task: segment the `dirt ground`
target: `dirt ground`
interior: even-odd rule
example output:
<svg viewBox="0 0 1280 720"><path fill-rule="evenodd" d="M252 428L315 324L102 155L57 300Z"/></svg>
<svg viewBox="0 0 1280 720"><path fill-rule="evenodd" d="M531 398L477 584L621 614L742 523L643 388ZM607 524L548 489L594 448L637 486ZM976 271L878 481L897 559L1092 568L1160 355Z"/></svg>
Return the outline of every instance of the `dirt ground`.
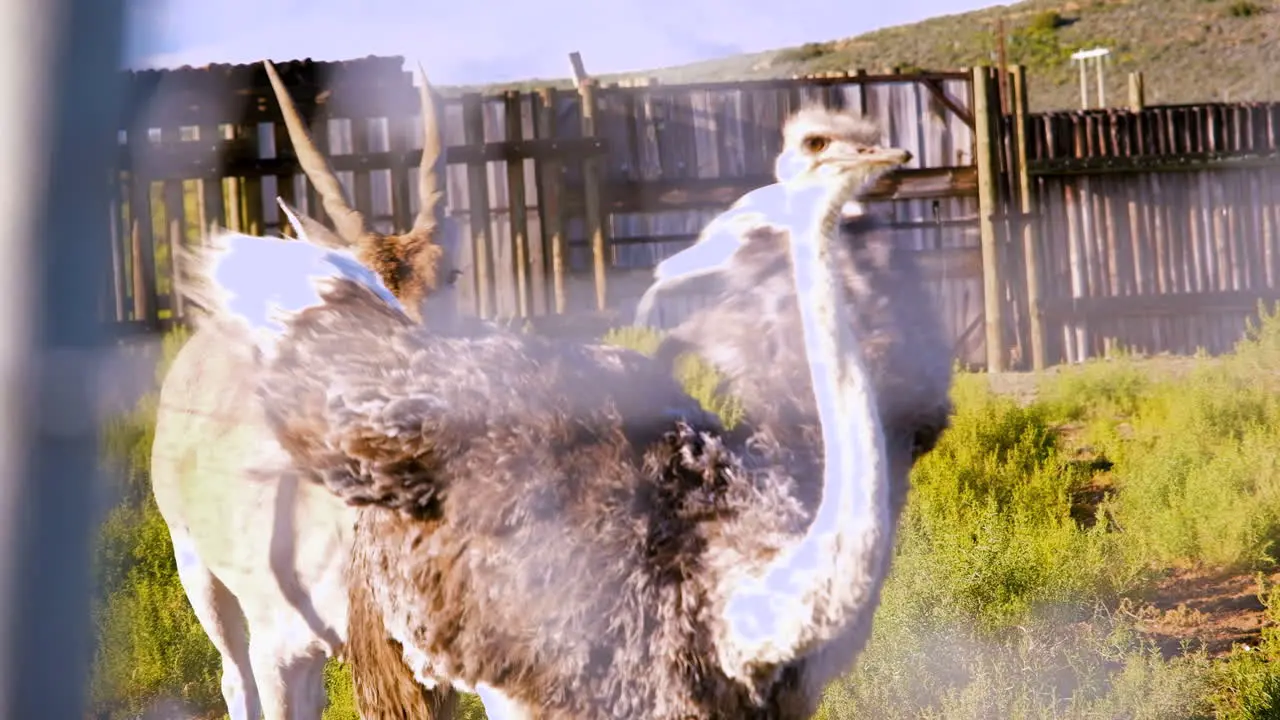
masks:
<svg viewBox="0 0 1280 720"><path fill-rule="evenodd" d="M1115 610L1130 615L1138 624L1139 628L1158 644L1166 657L1201 648L1214 658L1229 653L1234 644L1256 645L1266 622L1265 609L1258 595L1258 585L1254 574L1230 574L1196 569L1171 571L1142 597L1124 599ZM1075 372L1074 366L1057 366L1041 373L1009 372L989 375L992 390L1027 403L1034 399L1041 376ZM1142 360L1141 364L1155 377L1176 378L1186 375L1194 368L1212 360L1169 356L1159 356ZM1094 483L1079 494L1073 513L1081 522L1092 522L1092 509L1110 490L1109 474L1101 467ZM1267 575L1267 585L1280 582L1280 570ZM1078 459L1087 463L1095 460L1085 450ZM1074 428L1061 428L1068 437Z"/></svg>

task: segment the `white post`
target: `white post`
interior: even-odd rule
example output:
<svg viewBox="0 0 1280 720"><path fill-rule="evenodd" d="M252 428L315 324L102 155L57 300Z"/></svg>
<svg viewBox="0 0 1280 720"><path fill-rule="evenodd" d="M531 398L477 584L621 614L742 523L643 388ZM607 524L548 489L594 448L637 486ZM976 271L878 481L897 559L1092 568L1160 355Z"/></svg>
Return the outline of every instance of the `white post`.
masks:
<svg viewBox="0 0 1280 720"><path fill-rule="evenodd" d="M104 218L109 199L108 168L113 164L121 95L122 0L42 0L0 4L0 158L0 324L0 718L84 719L93 646L90 612L92 495L99 466L92 385L106 327L97 311L110 263L110 229Z"/></svg>
<svg viewBox="0 0 1280 720"><path fill-rule="evenodd" d="M1086 60L1082 59L1075 59L1071 60L1079 65L1080 75L1080 85L1081 109L1088 109L1088 102L1087 98L1088 92L1087 77Z"/></svg>
<svg viewBox="0 0 1280 720"><path fill-rule="evenodd" d="M1098 100L1098 104L1100 108L1106 107L1104 80L1103 65L1105 58L1101 56L1095 59Z"/></svg>
<svg viewBox="0 0 1280 720"><path fill-rule="evenodd" d="M1077 51L1070 56L1072 61L1080 63L1080 73L1081 105L1082 109L1088 109L1087 94L1087 71L1086 64L1089 59L1097 59L1096 71L1097 75L1097 86L1099 98L1099 107L1105 107L1105 99L1103 81L1102 58L1110 54L1110 49L1098 47L1093 49Z"/></svg>

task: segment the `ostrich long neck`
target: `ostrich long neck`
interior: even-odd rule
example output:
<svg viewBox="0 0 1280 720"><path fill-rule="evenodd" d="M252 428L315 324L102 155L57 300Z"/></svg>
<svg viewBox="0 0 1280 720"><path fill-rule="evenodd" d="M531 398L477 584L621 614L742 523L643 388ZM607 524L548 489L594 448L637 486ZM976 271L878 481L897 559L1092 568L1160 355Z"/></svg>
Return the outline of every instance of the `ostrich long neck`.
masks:
<svg viewBox="0 0 1280 720"><path fill-rule="evenodd" d="M785 663L840 631L869 601L881 576L888 543L887 477L883 436L869 376L865 368L832 259L831 248L843 204L867 178L867 171L852 173L832 186L799 190L792 197L793 206L807 204L815 210L800 227L792 227L790 249L805 346L823 439L823 498L807 533L764 568L763 577L735 589L725 609L729 632L722 645L722 660L730 672L747 676L753 663Z"/></svg>

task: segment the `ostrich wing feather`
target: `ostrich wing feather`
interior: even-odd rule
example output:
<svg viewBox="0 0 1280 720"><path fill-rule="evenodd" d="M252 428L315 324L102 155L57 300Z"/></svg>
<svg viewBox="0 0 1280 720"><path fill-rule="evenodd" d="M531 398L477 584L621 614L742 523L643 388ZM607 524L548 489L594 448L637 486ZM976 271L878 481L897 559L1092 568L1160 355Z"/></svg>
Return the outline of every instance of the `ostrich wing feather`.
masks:
<svg viewBox="0 0 1280 720"><path fill-rule="evenodd" d="M630 350L596 346L564 346L542 338L504 332L492 326L460 326L455 334L415 324L372 287L344 276L320 287L316 304L284 317L285 331L278 334L259 391L275 434L298 465L351 504L376 504L418 516L432 511L442 490L440 468L470 453L492 451L499 462L534 466L541 462L554 466L555 449L595 443L619 430L628 437L656 441L683 419L700 429L719 432L722 427L717 417L702 410L659 365ZM502 458L500 448L513 441L522 446L545 446L538 454Z"/></svg>
<svg viewBox="0 0 1280 720"><path fill-rule="evenodd" d="M246 235L239 233L224 233L212 239L213 249L205 251L203 274L210 288L206 302L212 304L215 313L244 323L258 340L260 349L270 352L285 328L284 319L322 303L322 292L338 280L350 281L374 294L386 308L401 314L406 311L375 272L363 265L348 251L322 247L309 242Z"/></svg>
<svg viewBox="0 0 1280 720"><path fill-rule="evenodd" d="M741 244L743 234L750 229L767 223L769 217L779 215L779 210L786 202L786 194L784 185L775 183L754 190L744 195L727 210L714 218L702 231L693 245L665 259L655 267L655 280L668 281L682 277L720 269L726 264Z"/></svg>

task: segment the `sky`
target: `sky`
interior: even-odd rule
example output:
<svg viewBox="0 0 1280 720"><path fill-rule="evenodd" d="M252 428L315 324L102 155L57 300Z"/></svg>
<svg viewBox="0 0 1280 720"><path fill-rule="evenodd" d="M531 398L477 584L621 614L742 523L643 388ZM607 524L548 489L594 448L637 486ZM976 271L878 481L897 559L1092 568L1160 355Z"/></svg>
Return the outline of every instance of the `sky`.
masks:
<svg viewBox="0 0 1280 720"><path fill-rule="evenodd" d="M536 3L501 0L130 0L130 29L125 64L133 69L273 60L341 60L374 55L400 55L423 64L434 84L484 83L569 76L569 52L581 52L587 72L597 74L643 70L856 35L873 29L1000 4L991 0L691 0L540 0Z"/></svg>

